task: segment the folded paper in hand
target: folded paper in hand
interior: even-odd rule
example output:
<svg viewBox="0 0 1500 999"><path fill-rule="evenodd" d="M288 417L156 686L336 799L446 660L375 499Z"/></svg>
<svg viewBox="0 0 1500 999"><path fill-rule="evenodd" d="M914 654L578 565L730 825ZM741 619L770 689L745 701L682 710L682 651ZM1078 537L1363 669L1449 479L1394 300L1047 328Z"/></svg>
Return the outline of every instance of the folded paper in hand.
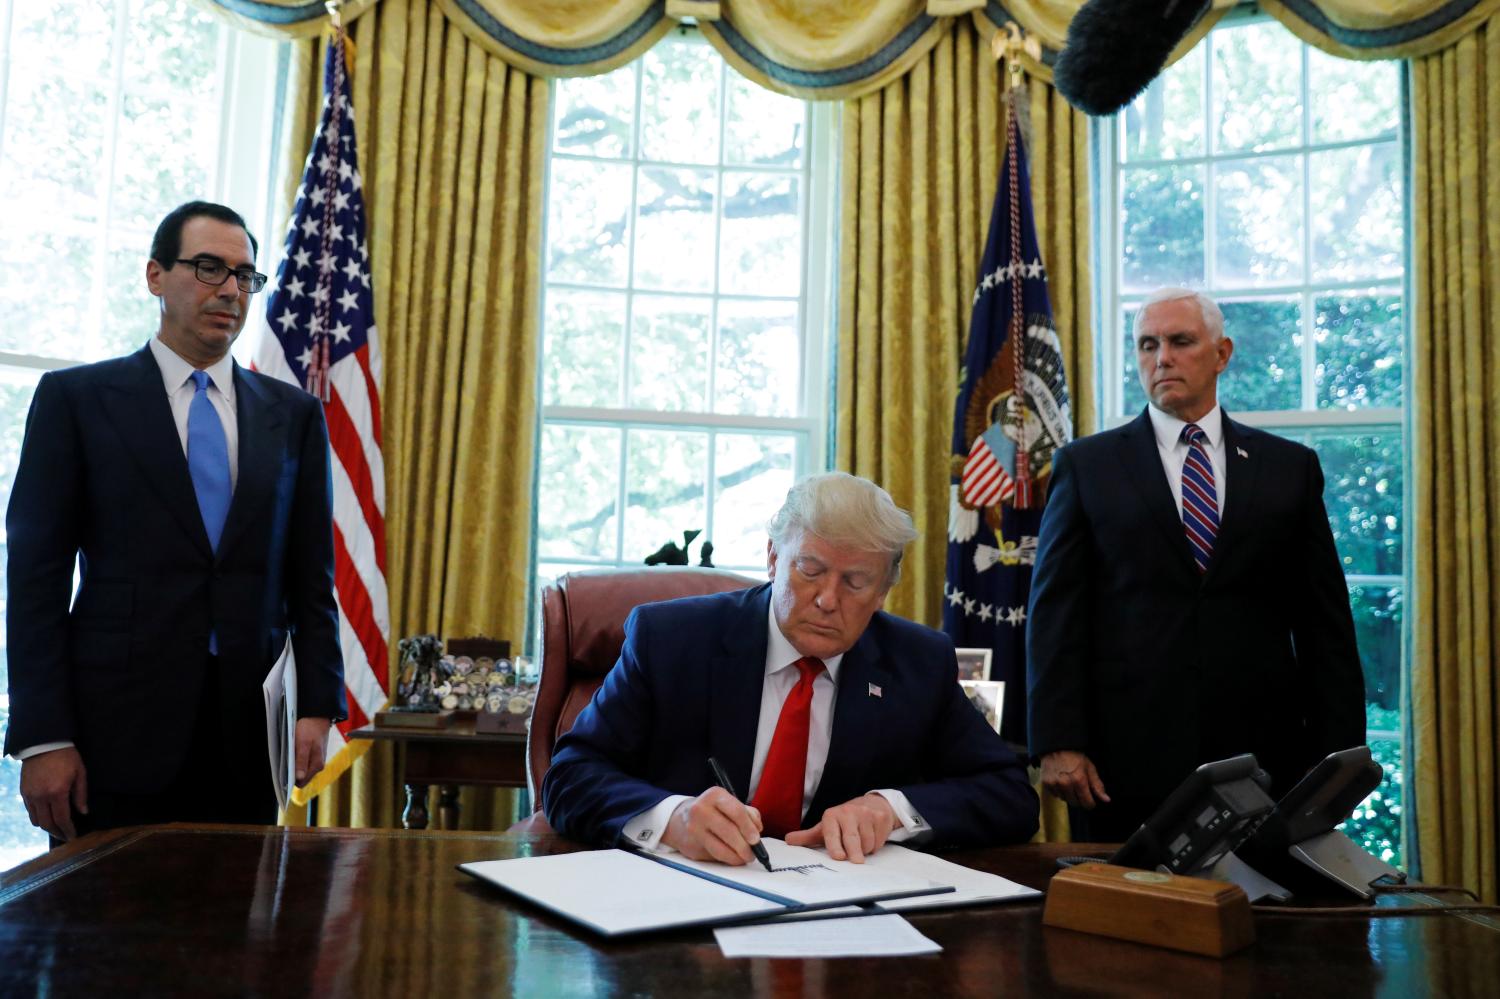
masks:
<svg viewBox="0 0 1500 999"><path fill-rule="evenodd" d="M291 638L288 636L284 649L270 670L263 684L266 714L268 749L272 780L280 810L285 810L296 781L296 756L297 684L295 660Z"/></svg>

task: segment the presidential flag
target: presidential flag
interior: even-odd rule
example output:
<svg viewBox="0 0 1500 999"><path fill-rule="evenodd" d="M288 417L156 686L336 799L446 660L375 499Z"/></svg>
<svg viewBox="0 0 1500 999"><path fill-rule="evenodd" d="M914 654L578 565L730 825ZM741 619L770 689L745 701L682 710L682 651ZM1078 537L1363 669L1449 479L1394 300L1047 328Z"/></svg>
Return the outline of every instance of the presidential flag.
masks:
<svg viewBox="0 0 1500 999"><path fill-rule="evenodd" d="M950 482L950 510L943 624L956 646L993 649L990 679L1005 681L1001 733L1009 742L1026 743L1024 623L1042 508L1054 450L1071 439L1071 412L1058 337L1052 323L1045 271L1035 233L1025 151L1015 109L1021 90L1010 91L1006 149L979 278L973 294L970 328L955 409Z"/></svg>
<svg viewBox="0 0 1500 999"><path fill-rule="evenodd" d="M384 525L385 500L380 400L380 353L374 316L360 172L358 168L344 36L340 30L329 48L325 72L325 97L318 131L308 155L280 265L265 314L266 325L253 358L256 370L303 387L323 401L331 445L335 555L335 587L350 717L331 733L327 767L292 799L301 805L333 781L362 753L368 742L345 742L348 731L366 724L388 702L387 647L389 632Z"/></svg>

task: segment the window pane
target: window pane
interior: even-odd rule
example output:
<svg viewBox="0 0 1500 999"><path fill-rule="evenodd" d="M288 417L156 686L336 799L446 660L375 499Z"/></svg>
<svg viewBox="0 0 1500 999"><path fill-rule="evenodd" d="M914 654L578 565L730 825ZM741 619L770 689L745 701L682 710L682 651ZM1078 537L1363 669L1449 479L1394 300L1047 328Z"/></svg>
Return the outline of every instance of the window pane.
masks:
<svg viewBox="0 0 1500 999"><path fill-rule="evenodd" d="M1405 867L1401 843L1401 829L1404 804L1404 771L1400 740L1370 740L1371 756L1381 765L1384 775L1381 784L1338 828L1373 856L1397 867Z"/></svg>
<svg viewBox="0 0 1500 999"><path fill-rule="evenodd" d="M806 127L806 103L772 92L732 72L729 76L729 101L725 130L725 164L796 167L801 166Z"/></svg>
<svg viewBox="0 0 1500 999"><path fill-rule="evenodd" d="M721 413L790 416L798 412L801 387L801 349L796 301L731 301L721 302L719 313L719 348L714 410Z"/></svg>
<svg viewBox="0 0 1500 999"><path fill-rule="evenodd" d="M1311 209L1313 221L1313 278L1320 280L1351 280L1399 277L1403 268L1403 216L1399 148L1394 141L1311 154Z"/></svg>
<svg viewBox="0 0 1500 999"><path fill-rule="evenodd" d="M127 93L122 99L114 180L113 218L124 224L153 231L160 219L176 205L201 196L210 189L210 174L220 133L214 122L219 113L218 94L211 90L196 96L145 96ZM141 247L143 259L150 241Z"/></svg>
<svg viewBox="0 0 1500 999"><path fill-rule="evenodd" d="M714 176L712 172L682 169L641 169L638 185L637 240L635 259L635 286L643 288L711 292L713 288L714 256Z"/></svg>
<svg viewBox="0 0 1500 999"><path fill-rule="evenodd" d="M1349 591L1358 647L1366 683L1366 697L1376 709L1391 714L1376 727L1394 731L1399 729L1399 709L1401 705L1401 629L1404 603L1401 586L1351 585Z"/></svg>
<svg viewBox="0 0 1500 999"><path fill-rule="evenodd" d="M669 541L683 547L685 531L706 529L707 504L706 490L707 434L700 432L645 430L629 430L628 435L627 502L623 559L627 562L639 561ZM690 549L690 563L698 562L700 536Z"/></svg>
<svg viewBox="0 0 1500 999"><path fill-rule="evenodd" d="M715 449L716 493L714 508L714 563L721 566L763 569L766 562L767 522L783 503L794 477L796 439L787 435L755 435L722 433L717 436Z"/></svg>
<svg viewBox="0 0 1500 999"><path fill-rule="evenodd" d="M787 175L725 171L723 178L724 204L721 231L720 292L761 295L796 296L800 293L802 240L798 198L800 184L796 178Z"/></svg>
<svg viewBox="0 0 1500 999"><path fill-rule="evenodd" d="M1235 345L1228 366L1219 378L1219 397L1221 404L1232 411L1267 411L1300 409L1301 361L1302 340L1299 299L1281 299L1221 302L1226 332Z"/></svg>
<svg viewBox="0 0 1500 999"><path fill-rule="evenodd" d="M1202 285L1203 281L1204 230L1203 217L1203 168L1198 166L1127 169L1121 171L1122 201L1123 291L1145 292L1164 286Z"/></svg>
<svg viewBox="0 0 1500 999"><path fill-rule="evenodd" d="M548 280L623 286L627 278L627 239L631 201L632 171L629 166L553 158L550 182L548 232L549 261Z"/></svg>
<svg viewBox="0 0 1500 999"><path fill-rule="evenodd" d="M1300 94L1302 81L1301 44L1277 23L1261 23L1214 31L1211 35L1213 51L1213 85L1217 151L1259 151L1290 146L1301 140L1302 107Z"/></svg>
<svg viewBox="0 0 1500 999"><path fill-rule="evenodd" d="M1365 62L1330 56L1308 46L1309 89L1313 127L1313 142L1330 142L1395 135L1398 129L1400 102L1399 67L1398 62Z"/></svg>
<svg viewBox="0 0 1500 999"><path fill-rule="evenodd" d="M1324 500L1340 558L1346 573L1373 575L1401 575L1402 569L1402 447L1399 427L1382 433L1315 433L1311 443L1318 452L1325 477Z"/></svg>
<svg viewBox="0 0 1500 999"><path fill-rule="evenodd" d="M626 297L624 293L594 292L552 288L546 292L544 403L552 405L616 407L619 403Z"/></svg>
<svg viewBox="0 0 1500 999"><path fill-rule="evenodd" d="M1401 294L1396 291L1320 295L1314 300L1318 362L1314 371L1319 408L1401 407L1402 403L1403 355L1404 331Z"/></svg>
<svg viewBox="0 0 1500 999"><path fill-rule="evenodd" d="M11 368L0 370L0 510L7 509L23 437L25 422L39 372ZM30 824L25 807L19 796L19 762L7 756L0 759L0 870L6 870L44 852L48 846L46 834ZM4 733L8 720L8 678L3 637L4 620L0 614L0 733ZM7 560L4 527L0 524L0 560ZM0 608L4 607L5 577L0 572Z"/></svg>
<svg viewBox="0 0 1500 999"><path fill-rule="evenodd" d="M559 153L624 158L631 154L637 66L633 63L602 76L570 78L555 90L554 150Z"/></svg>
<svg viewBox="0 0 1500 999"><path fill-rule="evenodd" d="M1154 80L1147 89L1126 107L1121 118L1121 148L1124 160L1160 159L1199 155L1203 154L1203 73L1205 46L1199 45Z"/></svg>
<svg viewBox="0 0 1500 999"><path fill-rule="evenodd" d="M1137 414L1147 403L1147 398L1139 380L1139 373L1136 361L1136 350L1133 338L1136 315L1140 311L1138 306L1129 306L1122 311L1123 346L1121 351L1122 369L1122 412L1127 415Z"/></svg>
<svg viewBox="0 0 1500 999"><path fill-rule="evenodd" d="M1215 280L1222 286L1246 287L1299 281L1302 276L1302 209L1300 156L1285 156L1222 164L1215 168L1216 220Z"/></svg>
<svg viewBox="0 0 1500 999"><path fill-rule="evenodd" d="M719 87L723 60L709 45L671 38L643 56L642 131L642 155L645 159L677 163L717 163L719 151Z"/></svg>
<svg viewBox="0 0 1500 999"><path fill-rule="evenodd" d="M711 300L639 295L634 302L630 353L631 381L629 406L667 411L706 411L709 335Z"/></svg>
<svg viewBox="0 0 1500 999"><path fill-rule="evenodd" d="M137 349L153 337L160 326L160 301L148 293L145 275L152 232L119 232L113 233L105 264L104 314L107 318L97 336L86 341L81 338L66 356L92 360L119 356ZM255 308L258 300L252 300L251 309Z"/></svg>
<svg viewBox="0 0 1500 999"><path fill-rule="evenodd" d="M564 558L575 556L614 558L617 545L617 490L622 432L618 429L549 424L543 427L538 489L538 548L541 558Z"/></svg>
<svg viewBox="0 0 1500 999"><path fill-rule="evenodd" d="M0 349L64 358L83 358L89 324L95 267L94 240L89 237L49 229L34 222L11 226L8 221L0 229ZM144 294L144 251L139 272L131 292L138 298ZM39 294L38 289L47 289L47 295Z"/></svg>

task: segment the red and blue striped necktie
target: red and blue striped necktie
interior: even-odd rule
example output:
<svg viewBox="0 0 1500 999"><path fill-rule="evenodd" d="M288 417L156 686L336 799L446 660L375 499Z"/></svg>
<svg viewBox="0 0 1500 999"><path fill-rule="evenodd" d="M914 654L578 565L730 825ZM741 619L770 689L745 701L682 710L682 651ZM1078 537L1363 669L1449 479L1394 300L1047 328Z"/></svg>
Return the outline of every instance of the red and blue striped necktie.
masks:
<svg viewBox="0 0 1500 999"><path fill-rule="evenodd" d="M1180 439L1189 446L1181 471L1182 518L1187 539L1200 574L1206 572L1212 553L1219 525L1219 507L1213 467L1207 448L1208 437L1197 424L1189 424L1183 428Z"/></svg>

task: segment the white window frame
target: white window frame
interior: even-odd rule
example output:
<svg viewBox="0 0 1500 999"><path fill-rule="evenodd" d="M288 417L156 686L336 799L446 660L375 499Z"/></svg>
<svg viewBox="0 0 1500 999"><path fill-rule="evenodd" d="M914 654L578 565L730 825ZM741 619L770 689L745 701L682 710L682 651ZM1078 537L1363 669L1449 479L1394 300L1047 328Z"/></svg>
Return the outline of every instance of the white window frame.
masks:
<svg viewBox="0 0 1500 999"><path fill-rule="evenodd" d="M538 313L543 349L538 351L538 462L545 427L566 426L613 429L621 431L670 429L706 433L707 508L701 538L714 538L715 444L719 434L751 432L782 434L797 437L795 479L827 467L829 451L830 354L835 334L836 255L838 200L839 107L836 102L809 102L808 128L799 183L803 249L803 281L798 303L802 379L800 401L802 415L785 417L705 412L547 405L542 397L545 390L546 305L549 289L626 293L625 348L620 371L622 398L628 398L630 329L635 297L713 299L713 317L720 301L764 301L760 297L719 292L719 269L715 267L712 292L677 292L634 288L635 240L628 247L627 279L624 288L545 279L548 236L545 211L542 235L544 270ZM632 223L641 168L714 169L721 190L724 172L756 172L754 165L680 164L643 158L639 138L643 74L638 74L634 111L635 138L629 159L554 152L556 115L549 124L545 186L550 205L552 168L556 160L626 164L632 168ZM549 557L534 543L533 571L543 564L565 566L569 569L639 566L641 553L624 551L628 448L621 446L615 506L619 516L614 555ZM718 336L712 335L709 343L707 399L713 405ZM723 568L740 569L764 568L724 563ZM737 71L725 62L722 80ZM785 177L792 172L779 169L764 171ZM696 35L696 29L678 28L678 33ZM721 143L725 118L720 104ZM556 107L556 81L552 105Z"/></svg>

